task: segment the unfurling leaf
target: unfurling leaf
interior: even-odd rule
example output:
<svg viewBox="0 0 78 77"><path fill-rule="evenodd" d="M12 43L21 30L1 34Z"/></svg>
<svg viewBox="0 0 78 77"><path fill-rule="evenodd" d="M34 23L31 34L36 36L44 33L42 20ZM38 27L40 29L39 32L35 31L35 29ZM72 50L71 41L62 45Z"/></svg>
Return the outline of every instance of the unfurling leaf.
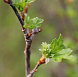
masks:
<svg viewBox="0 0 78 77"><path fill-rule="evenodd" d="M53 50L50 52L55 53L63 49L65 49L65 46L63 45L63 41L61 33L58 39L56 39L56 38L52 40L50 48Z"/></svg>
<svg viewBox="0 0 78 77"><path fill-rule="evenodd" d="M14 4L16 3L20 3L24 1L25 0L12 0Z"/></svg>
<svg viewBox="0 0 78 77"><path fill-rule="evenodd" d="M40 19L37 17L32 19L31 20L29 16L25 16L25 23L24 27L28 27L30 31L31 30L34 28L38 28L41 27L41 23L45 20L41 19Z"/></svg>
<svg viewBox="0 0 78 77"><path fill-rule="evenodd" d="M60 51L56 53L55 54L53 57L56 62L60 62L62 59L73 59L73 56L69 54L73 51L69 48L67 49L63 49Z"/></svg>
<svg viewBox="0 0 78 77"><path fill-rule="evenodd" d="M19 3L13 4L14 6L18 8L18 10L22 12L23 10L24 12L24 9L27 4L24 2Z"/></svg>
<svg viewBox="0 0 78 77"><path fill-rule="evenodd" d="M18 10L22 12L23 10L24 12L25 7L29 4L35 1L36 0L13 0L13 4L17 9L18 7Z"/></svg>
<svg viewBox="0 0 78 77"><path fill-rule="evenodd" d="M53 40L52 40L51 44L48 44L45 42L42 43L42 49L39 49L43 54L46 58L53 58L55 60L53 61L59 62L63 60L61 59L72 59L73 57L73 56L69 54L73 51L69 48L66 48L63 43L62 35L60 34L59 38L57 40L56 38Z"/></svg>

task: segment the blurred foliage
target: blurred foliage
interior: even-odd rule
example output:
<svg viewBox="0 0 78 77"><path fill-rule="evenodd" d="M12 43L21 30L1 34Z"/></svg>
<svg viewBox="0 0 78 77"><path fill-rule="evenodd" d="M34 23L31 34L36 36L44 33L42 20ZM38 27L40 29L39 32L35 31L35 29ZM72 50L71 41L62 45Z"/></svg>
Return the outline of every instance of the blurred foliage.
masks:
<svg viewBox="0 0 78 77"><path fill-rule="evenodd" d="M57 63L52 60L47 65L43 65L39 67L37 72L34 75L34 77L78 77L78 14L78 0L36 0L31 6L29 9L29 16L30 14L31 18L36 17L42 18L44 19L44 23L42 25L43 31L41 33L37 34L33 40L31 50L31 68L32 70L35 66L37 62L40 58L42 53L38 52L39 47L40 49L41 47L40 43L45 42L49 43L51 42L53 38L58 37L59 34L61 33L63 35L64 43L67 47L69 47L74 50L73 53L75 56L74 60L72 61L63 60L61 63ZM21 26L18 20L13 11L9 5L4 3L3 0L0 0L0 77L25 77L25 74L24 54L25 40L24 42L23 32L21 30Z"/></svg>

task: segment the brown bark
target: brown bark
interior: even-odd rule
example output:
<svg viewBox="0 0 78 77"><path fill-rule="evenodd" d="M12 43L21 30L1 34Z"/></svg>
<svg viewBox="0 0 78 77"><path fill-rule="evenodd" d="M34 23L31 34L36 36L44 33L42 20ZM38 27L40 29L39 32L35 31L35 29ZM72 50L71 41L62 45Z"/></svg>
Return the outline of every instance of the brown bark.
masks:
<svg viewBox="0 0 78 77"><path fill-rule="evenodd" d="M30 49L32 41L33 38L36 33L37 35L37 33L42 31L42 29L39 29L39 30L36 28L33 29L31 35L29 35L29 30L30 29L26 28L23 27L24 23L24 18L22 19L15 6L13 6L13 4L12 0L9 0L8 4L11 6L17 17L20 22L22 27L22 32L23 30L24 34L26 44L24 54L25 52L25 73L26 77L32 77L33 75L34 74L30 74L30 53L31 55ZM28 9L27 6L24 11L24 13L27 13ZM39 64L38 63L34 69L35 70L38 68ZM4 1L6 4L5 0ZM28 5L28 7L29 7L29 6Z"/></svg>
<svg viewBox="0 0 78 77"><path fill-rule="evenodd" d="M29 75L30 71L30 52L31 54L30 49L31 45L31 41L26 41L25 54L25 65L26 77Z"/></svg>

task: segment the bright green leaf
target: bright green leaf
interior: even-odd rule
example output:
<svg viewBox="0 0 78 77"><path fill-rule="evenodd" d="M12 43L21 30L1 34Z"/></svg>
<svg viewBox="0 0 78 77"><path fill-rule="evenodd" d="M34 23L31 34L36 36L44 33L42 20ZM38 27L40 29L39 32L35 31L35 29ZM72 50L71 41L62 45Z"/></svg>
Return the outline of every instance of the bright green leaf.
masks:
<svg viewBox="0 0 78 77"><path fill-rule="evenodd" d="M53 58L55 60L53 61L59 62L63 60L61 59L72 59L73 57L73 56L69 54L73 51L69 48L68 49L63 45L63 41L61 33L58 39L54 38L56 39L52 39L54 40L50 43L52 44L46 44L48 43L44 42L40 45L42 45L42 49L39 49L44 55L46 58Z"/></svg>
<svg viewBox="0 0 78 77"><path fill-rule="evenodd" d="M19 11L24 11L24 8L29 4L35 1L36 0L13 0L14 4L13 2L13 5L18 8Z"/></svg>
<svg viewBox="0 0 78 77"><path fill-rule="evenodd" d="M13 4L14 6L18 8L18 10L22 12L27 4L24 2L19 3Z"/></svg>
<svg viewBox="0 0 78 77"><path fill-rule="evenodd" d="M25 16L25 23L29 24L30 20L30 18L27 14L27 16Z"/></svg>
<svg viewBox="0 0 78 77"><path fill-rule="evenodd" d="M63 45L63 41L61 33L58 39L58 41L56 38L52 40L51 45L51 46L52 51L50 52L55 53L61 50L61 49L65 49L65 46Z"/></svg>
<svg viewBox="0 0 78 77"><path fill-rule="evenodd" d="M73 56L69 54L73 51L69 48L67 49L63 49L60 51L59 51L56 53L55 54L53 57L56 62L59 62L63 59L73 59Z"/></svg>
<svg viewBox="0 0 78 77"><path fill-rule="evenodd" d="M28 30L32 30L33 28L37 28L41 27L41 23L45 20L42 19L40 19L37 17L32 19L31 20L29 16L26 16L25 19L26 26L24 24L24 27L27 27L30 29ZM28 23L28 26L27 25Z"/></svg>
<svg viewBox="0 0 78 77"><path fill-rule="evenodd" d="M25 0L28 4L34 2L36 0Z"/></svg>
<svg viewBox="0 0 78 77"><path fill-rule="evenodd" d="M20 3L24 1L25 0L12 0L14 4L16 3Z"/></svg>

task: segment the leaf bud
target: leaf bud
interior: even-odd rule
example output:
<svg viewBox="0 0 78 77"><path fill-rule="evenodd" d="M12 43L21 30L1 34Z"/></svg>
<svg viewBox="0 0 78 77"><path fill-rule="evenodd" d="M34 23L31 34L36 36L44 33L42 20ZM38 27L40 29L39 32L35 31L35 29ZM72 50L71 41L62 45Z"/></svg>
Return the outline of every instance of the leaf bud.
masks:
<svg viewBox="0 0 78 77"><path fill-rule="evenodd" d="M43 64L45 63L45 58L43 54L39 61L38 63L40 64L38 65Z"/></svg>
<svg viewBox="0 0 78 77"><path fill-rule="evenodd" d="M10 0L4 0L4 2L9 4L10 2Z"/></svg>
<svg viewBox="0 0 78 77"><path fill-rule="evenodd" d="M37 31L41 32L43 29L42 28Z"/></svg>
<svg viewBox="0 0 78 77"><path fill-rule="evenodd" d="M27 13L28 11L28 6L26 6L24 10L24 13Z"/></svg>
<svg viewBox="0 0 78 77"><path fill-rule="evenodd" d="M28 4L28 7L32 6L30 5L32 4Z"/></svg>

